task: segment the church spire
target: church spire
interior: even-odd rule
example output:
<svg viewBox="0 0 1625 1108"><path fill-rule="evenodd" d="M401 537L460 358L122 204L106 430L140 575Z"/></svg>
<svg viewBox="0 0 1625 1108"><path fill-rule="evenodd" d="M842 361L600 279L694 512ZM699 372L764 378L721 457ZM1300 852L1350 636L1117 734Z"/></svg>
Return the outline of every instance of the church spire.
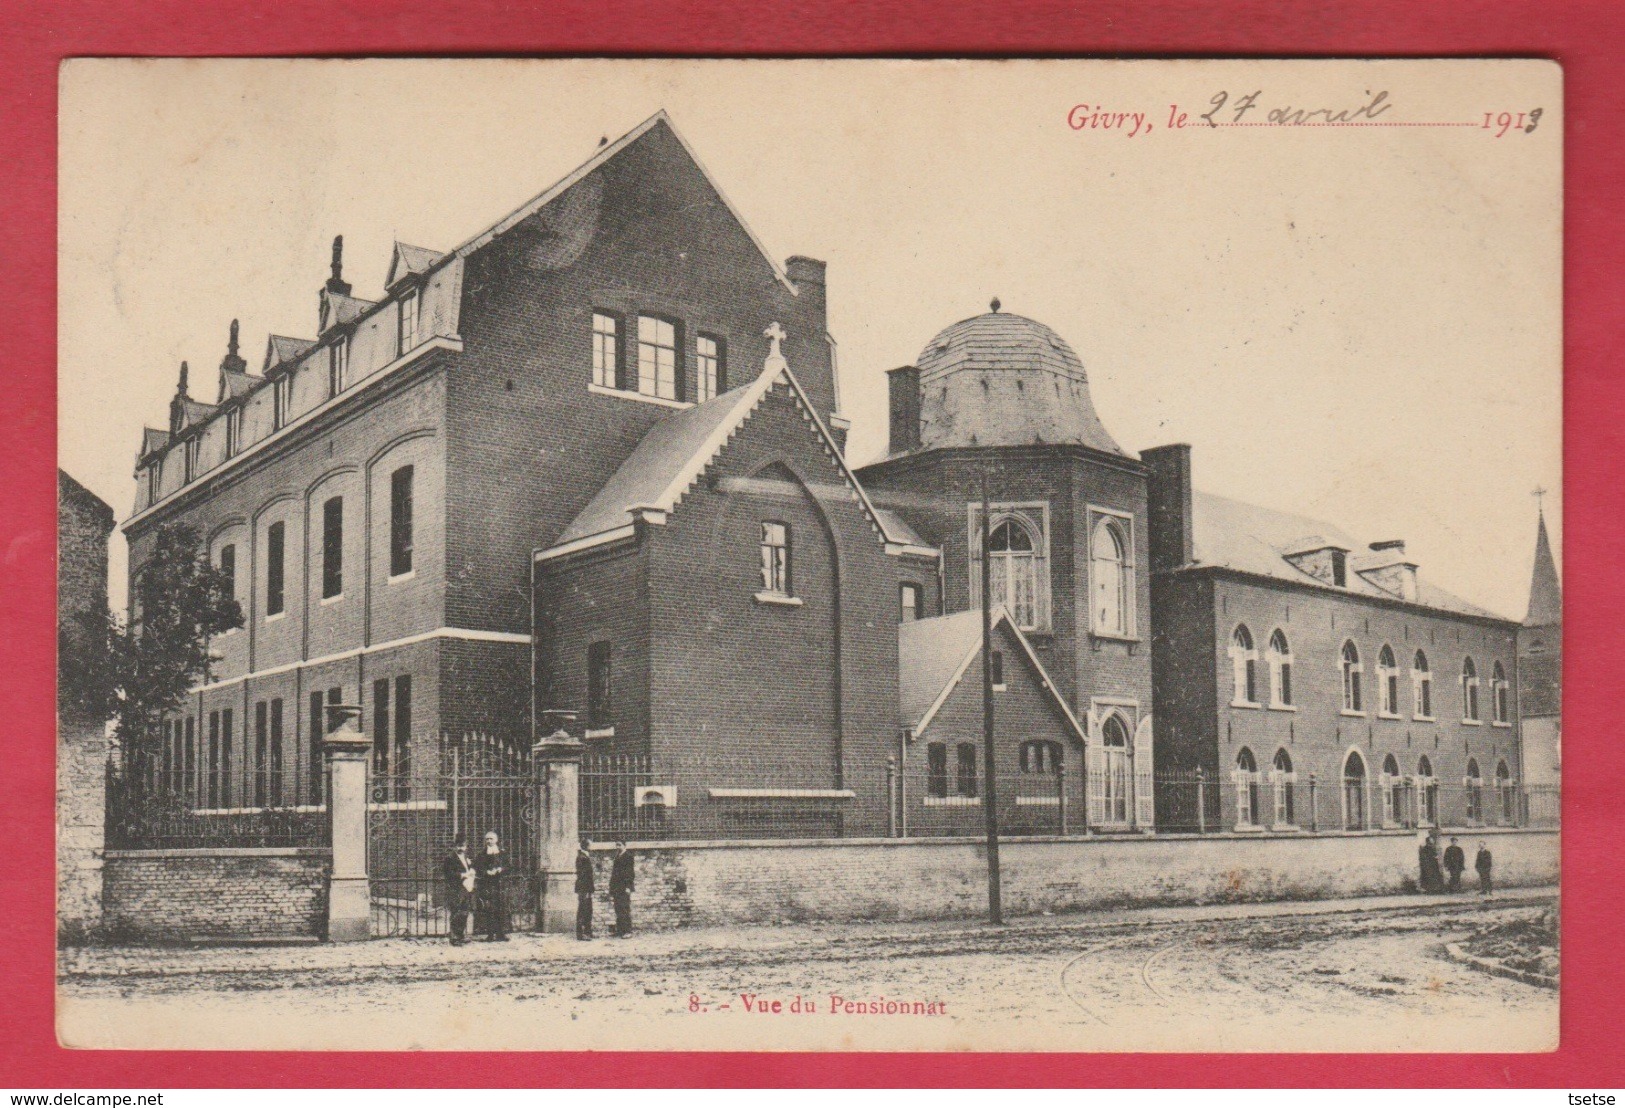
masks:
<svg viewBox="0 0 1625 1108"><path fill-rule="evenodd" d="M1529 608L1523 624L1529 627L1561 625L1561 590L1542 509L1539 514L1535 556L1530 589Z"/></svg>

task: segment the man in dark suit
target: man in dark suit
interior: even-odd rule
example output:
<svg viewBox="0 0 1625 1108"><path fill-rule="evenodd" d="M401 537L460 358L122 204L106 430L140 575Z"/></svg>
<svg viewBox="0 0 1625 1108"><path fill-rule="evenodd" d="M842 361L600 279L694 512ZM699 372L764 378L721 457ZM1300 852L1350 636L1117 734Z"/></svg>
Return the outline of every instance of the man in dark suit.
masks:
<svg viewBox="0 0 1625 1108"><path fill-rule="evenodd" d="M441 864L445 898L450 915L452 945L464 945L467 940L465 936L476 879L476 873L467 848L466 836L459 835Z"/></svg>
<svg viewBox="0 0 1625 1108"><path fill-rule="evenodd" d="M634 886L634 858L627 849L625 841L617 841L617 850L613 860L609 888L616 919L614 933L622 939L631 935L631 896Z"/></svg>
<svg viewBox="0 0 1625 1108"><path fill-rule="evenodd" d="M1492 856L1485 842L1481 842L1475 860L1475 869L1479 878L1481 895L1488 896L1492 891Z"/></svg>
<svg viewBox="0 0 1625 1108"><path fill-rule="evenodd" d="M575 889L578 899L578 906L576 922L576 936L580 941L593 938L592 922L595 879L593 864L589 849L589 840L582 836L576 858L576 874Z"/></svg>
<svg viewBox="0 0 1625 1108"><path fill-rule="evenodd" d="M1453 837L1449 846L1444 852L1443 863L1445 869L1449 876L1448 891L1452 893L1459 892L1461 887L1461 878L1466 866L1464 851L1459 845L1459 841Z"/></svg>
<svg viewBox="0 0 1625 1108"><path fill-rule="evenodd" d="M506 942L509 938L507 932L508 923L502 885L507 856L501 851L496 831L489 831L484 838L484 850L475 858L477 911L476 926L484 931L488 942Z"/></svg>

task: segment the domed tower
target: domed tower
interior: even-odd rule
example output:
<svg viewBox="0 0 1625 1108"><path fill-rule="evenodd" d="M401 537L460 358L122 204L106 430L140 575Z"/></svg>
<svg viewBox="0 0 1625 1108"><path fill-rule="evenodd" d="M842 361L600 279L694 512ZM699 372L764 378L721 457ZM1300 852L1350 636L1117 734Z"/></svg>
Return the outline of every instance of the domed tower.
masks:
<svg viewBox="0 0 1625 1108"><path fill-rule="evenodd" d="M939 332L922 350L914 366L892 371L893 388L918 390L919 413L917 434L891 443L891 456L912 450L951 447L1052 445L1077 445L1121 457L1124 453L1099 420L1091 399L1084 365L1071 346L1048 326L1020 315L1001 311L996 299L990 312L957 322Z"/></svg>
<svg viewBox="0 0 1625 1108"><path fill-rule="evenodd" d="M1083 361L1063 337L1041 322L1007 311L994 299L990 311L947 326L926 344L914 364L889 371L890 435L886 457L862 469L859 476L879 504L895 512L942 553L942 614L981 607L981 523L983 488L988 502L991 602L1008 610L1074 712L1102 742L1091 758L1121 739L1126 766L1150 768L1149 558L1144 557L1147 521L1146 467L1117 444L1095 410ZM1150 803L1112 805L1102 800L1100 826L1146 827Z"/></svg>

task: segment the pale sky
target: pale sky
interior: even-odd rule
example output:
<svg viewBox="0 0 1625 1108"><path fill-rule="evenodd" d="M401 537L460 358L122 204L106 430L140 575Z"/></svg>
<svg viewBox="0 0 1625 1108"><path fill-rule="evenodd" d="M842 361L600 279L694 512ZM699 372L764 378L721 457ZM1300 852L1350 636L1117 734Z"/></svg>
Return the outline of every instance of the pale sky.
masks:
<svg viewBox="0 0 1625 1108"><path fill-rule="evenodd" d="M475 235L662 107L775 259L803 253L829 261L829 307L853 462L869 462L885 447L885 369L912 362L938 329L985 310L989 299L1054 327L1083 358L1100 418L1126 450L1190 441L1199 489L1332 521L1366 540L1404 538L1424 577L1511 618L1523 617L1533 550L1537 485L1561 553L1561 94L1558 68L1543 62L895 62L213 61L68 63L63 75L59 378L60 464L127 517L134 496L132 469L142 423L163 427L180 360L191 362L193 396L210 401L230 319L241 318L244 355L257 372L268 332L311 337L332 236L345 235L346 275L362 298L379 296L394 238L444 251ZM1455 127L1167 129L1170 103L1197 116L1217 91L1257 91L1259 107L1356 108L1386 90L1386 122L1481 122L1485 111L1544 109L1534 133ZM1150 132L1068 127L1076 104L1143 115ZM123 542L115 537L113 598L123 597Z"/></svg>

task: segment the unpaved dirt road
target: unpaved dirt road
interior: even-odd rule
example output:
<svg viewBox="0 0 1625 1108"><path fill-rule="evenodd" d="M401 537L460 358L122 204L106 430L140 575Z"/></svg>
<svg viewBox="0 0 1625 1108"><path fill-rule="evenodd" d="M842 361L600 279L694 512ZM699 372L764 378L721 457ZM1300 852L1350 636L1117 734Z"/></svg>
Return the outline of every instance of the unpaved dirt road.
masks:
<svg viewBox="0 0 1625 1108"><path fill-rule="evenodd" d="M1557 1039L1557 993L1481 973L1448 960L1443 946L1489 923L1539 914L1540 906L1501 907L1465 900L1459 905L1292 917L1153 922L1103 929L1088 916L1054 917L1003 930L873 927L664 934L578 944L562 936L520 936L510 944L461 947L396 940L366 945L365 964L344 962L342 949L101 953L70 964L60 986L59 1033L67 1045L134 1048L533 1049L883 1049L1185 1051L1505 1051L1553 1049Z"/></svg>

